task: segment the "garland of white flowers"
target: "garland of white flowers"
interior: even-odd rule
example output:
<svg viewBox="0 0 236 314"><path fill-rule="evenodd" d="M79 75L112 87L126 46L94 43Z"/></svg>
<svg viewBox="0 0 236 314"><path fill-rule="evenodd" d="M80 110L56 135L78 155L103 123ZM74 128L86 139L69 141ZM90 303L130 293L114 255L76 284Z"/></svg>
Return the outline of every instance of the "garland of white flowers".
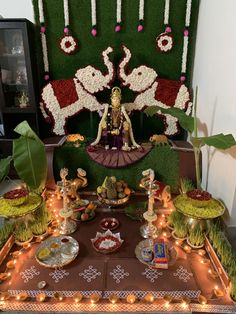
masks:
<svg viewBox="0 0 236 314"><path fill-rule="evenodd" d="M66 54L69 55L75 52L78 48L78 42L73 36L68 33L70 33L69 18L69 9L68 0L63 0L64 16L64 36L60 39L59 46L62 51Z"/></svg>
<svg viewBox="0 0 236 314"><path fill-rule="evenodd" d="M115 32L120 32L121 28L121 16L122 4L122 0L117 0L116 13L116 21Z"/></svg>
<svg viewBox="0 0 236 314"><path fill-rule="evenodd" d="M183 45L182 59L181 70L181 75L180 79L183 83L186 79L186 75L187 61L188 52L189 36L189 29L191 18L191 14L192 0L187 0L186 5L185 24L184 34Z"/></svg>
<svg viewBox="0 0 236 314"><path fill-rule="evenodd" d="M143 24L144 18L144 0L139 0L139 24L137 28L138 32L142 32L144 28Z"/></svg>
<svg viewBox="0 0 236 314"><path fill-rule="evenodd" d="M165 0L164 20L165 30L165 31L156 37L156 48L162 52L167 52L171 50L173 46L173 38L171 33L172 31L171 27L169 25L169 20L170 4L170 0Z"/></svg>
<svg viewBox="0 0 236 314"><path fill-rule="evenodd" d="M44 15L43 4L43 0L38 0L39 15L40 27L41 42L43 55L44 73L44 77L45 81L48 81L49 79L49 68L48 55L47 44L46 35L46 31Z"/></svg>
<svg viewBox="0 0 236 314"><path fill-rule="evenodd" d="M96 0L91 0L91 14L92 28L91 33L93 37L94 35L94 38L97 34L97 25L96 10Z"/></svg>

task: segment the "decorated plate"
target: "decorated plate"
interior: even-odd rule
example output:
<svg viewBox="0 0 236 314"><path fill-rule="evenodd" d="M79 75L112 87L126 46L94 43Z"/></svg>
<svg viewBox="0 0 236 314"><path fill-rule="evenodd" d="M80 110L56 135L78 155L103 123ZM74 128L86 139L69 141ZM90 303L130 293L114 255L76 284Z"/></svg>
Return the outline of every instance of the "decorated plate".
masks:
<svg viewBox="0 0 236 314"><path fill-rule="evenodd" d="M69 236L61 235L63 236L53 237L49 238L43 242L41 244L38 248L35 254L35 257L38 263L46 267L53 268L62 267L68 264L74 260L78 254L79 250L79 245L77 241L73 238Z"/></svg>
<svg viewBox="0 0 236 314"><path fill-rule="evenodd" d="M116 218L110 217L106 217L108 218L105 218L101 220L99 226L100 224L100 227L104 230L114 230L119 227L119 222Z"/></svg>
<svg viewBox="0 0 236 314"><path fill-rule="evenodd" d="M144 260L142 255L143 249L149 248L152 252L153 250L153 240L149 239L142 240L144 241L139 242L135 249L135 254L139 261L144 264L149 266L150 267L156 268L154 264L150 260L149 262ZM176 262L177 258L177 252L173 246L169 246L171 245L168 243L166 243L168 250L168 266L171 266Z"/></svg>
<svg viewBox="0 0 236 314"><path fill-rule="evenodd" d="M123 241L120 237L120 233L112 233L109 229L104 233L97 232L96 237L93 239L91 239L92 244L95 250L100 253L105 253L105 254L114 252L118 250L122 244L124 240Z"/></svg>

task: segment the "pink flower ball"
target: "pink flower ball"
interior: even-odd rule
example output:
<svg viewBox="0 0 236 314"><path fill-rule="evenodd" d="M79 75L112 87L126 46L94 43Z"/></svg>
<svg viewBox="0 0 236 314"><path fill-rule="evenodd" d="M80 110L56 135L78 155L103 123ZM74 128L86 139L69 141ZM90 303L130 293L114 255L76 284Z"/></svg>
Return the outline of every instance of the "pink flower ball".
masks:
<svg viewBox="0 0 236 314"><path fill-rule="evenodd" d="M44 79L45 81L49 80L49 75L47 74L44 75Z"/></svg>
<svg viewBox="0 0 236 314"><path fill-rule="evenodd" d="M40 31L41 33L45 33L46 31L46 27L45 26L41 26Z"/></svg>
<svg viewBox="0 0 236 314"><path fill-rule="evenodd" d="M121 26L120 25L116 25L115 28L115 32L120 32L121 28Z"/></svg>
<svg viewBox="0 0 236 314"><path fill-rule="evenodd" d="M97 31L94 27L91 31L92 36L96 37L97 33Z"/></svg>
<svg viewBox="0 0 236 314"><path fill-rule="evenodd" d="M189 31L188 30L184 30L184 35L186 38L189 34Z"/></svg>
<svg viewBox="0 0 236 314"><path fill-rule="evenodd" d="M180 78L180 81L183 82L187 79L186 78L183 74Z"/></svg>
<svg viewBox="0 0 236 314"><path fill-rule="evenodd" d="M142 32L144 28L142 25L138 25L138 29L137 27L138 32Z"/></svg>
<svg viewBox="0 0 236 314"><path fill-rule="evenodd" d="M64 28L64 33L67 34L69 33L69 28L67 27Z"/></svg>
<svg viewBox="0 0 236 314"><path fill-rule="evenodd" d="M166 27L165 32L169 33L173 32L172 31L171 27L167 26L169 27Z"/></svg>

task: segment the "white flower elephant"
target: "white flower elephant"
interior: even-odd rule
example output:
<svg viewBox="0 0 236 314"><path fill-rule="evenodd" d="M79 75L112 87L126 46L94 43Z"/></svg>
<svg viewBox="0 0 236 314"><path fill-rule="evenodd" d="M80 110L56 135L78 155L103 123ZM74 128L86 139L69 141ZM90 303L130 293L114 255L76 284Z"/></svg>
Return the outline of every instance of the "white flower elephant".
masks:
<svg viewBox="0 0 236 314"><path fill-rule="evenodd" d="M65 135L65 126L67 118L76 114L83 109L87 109L90 111L101 111L105 106L100 104L94 95L96 93L110 87L114 80L114 67L108 56L113 50L110 46L102 52L102 57L105 65L106 65L108 71L105 75L99 70L90 65L89 65L84 68L78 69L73 79L59 80L52 81L45 86L42 91L40 107L43 115L46 119L50 119L53 123L53 127L52 131L57 135Z"/></svg>
<svg viewBox="0 0 236 314"><path fill-rule="evenodd" d="M187 87L182 83L178 81L157 78L158 76L155 70L144 65L135 68L131 71L127 71L127 66L131 58L131 52L126 46L122 46L125 54L119 65L118 73L123 85L129 87L129 89L137 93L134 103L128 103L125 107L128 112L134 110L142 110L149 106L159 106L163 108L174 107L186 111L186 114L190 114L192 104L190 101L190 93ZM175 135L178 131L177 118L171 116L171 115L158 112L158 115L165 117L165 126L164 135Z"/></svg>

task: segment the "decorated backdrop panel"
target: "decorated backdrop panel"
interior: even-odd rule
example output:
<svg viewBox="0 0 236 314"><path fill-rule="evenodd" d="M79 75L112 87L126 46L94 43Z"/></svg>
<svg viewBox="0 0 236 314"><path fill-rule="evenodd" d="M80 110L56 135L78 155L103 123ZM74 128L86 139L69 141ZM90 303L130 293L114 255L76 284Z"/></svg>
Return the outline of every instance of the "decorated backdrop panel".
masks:
<svg viewBox="0 0 236 314"><path fill-rule="evenodd" d="M63 0L45 0L44 5L44 10L47 42L50 74L50 79L67 79L73 77L77 69L91 64L102 71L106 70L101 57L102 51L110 45L114 50L110 57L116 68L123 57L121 45L126 45L132 53L132 57L129 63L129 68L132 69L142 64L152 67L157 72L159 77L167 79L179 80L181 75L181 66L184 36L186 7L187 0L170 0L169 23L171 27L174 42L173 49L167 53L162 53L156 49L156 37L165 30L164 19L165 0L144 0L144 8L143 31L138 33L137 29L139 22L139 0L123 0L121 11L121 32L115 32L117 0L96 0L97 37L91 36L92 23L91 0L69 0L70 28L73 36L78 39L79 51L72 55L66 55L59 48L59 40L63 35L64 25ZM80 132L90 136L95 136L99 116L95 113L86 112L72 118L68 126L68 132ZM199 0L192 0L192 8L189 32L189 45L186 75L186 85L191 86L191 79L193 63ZM150 134L162 131L162 122L156 118L148 118L140 113L134 113L134 132L140 138L147 138ZM38 0L32 0L38 29L37 48L40 57L41 45L39 31L39 21ZM136 96L126 86L122 91L122 102L132 102ZM106 90L96 95L100 102L109 102L110 90ZM113 84L120 85L118 76ZM44 72L41 71L41 78Z"/></svg>

